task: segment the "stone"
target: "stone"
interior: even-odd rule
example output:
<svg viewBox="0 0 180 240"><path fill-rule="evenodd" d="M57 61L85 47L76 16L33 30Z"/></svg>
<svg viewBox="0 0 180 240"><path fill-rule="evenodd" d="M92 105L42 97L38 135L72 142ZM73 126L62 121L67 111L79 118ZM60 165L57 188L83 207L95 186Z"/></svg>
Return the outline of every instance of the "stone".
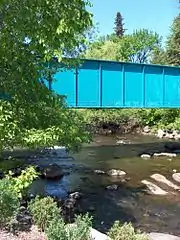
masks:
<svg viewBox="0 0 180 240"><path fill-rule="evenodd" d="M106 189L111 190L117 190L119 186L115 184L111 185L110 185L106 187Z"/></svg>
<svg viewBox="0 0 180 240"><path fill-rule="evenodd" d="M172 176L172 177L176 182L180 183L180 173L174 173Z"/></svg>
<svg viewBox="0 0 180 240"><path fill-rule="evenodd" d="M91 228L90 235L91 239L94 240L111 240L108 236L100 232L95 229Z"/></svg>
<svg viewBox="0 0 180 240"><path fill-rule="evenodd" d="M150 133L151 132L151 128L149 126L145 126L143 129L143 132L146 133Z"/></svg>
<svg viewBox="0 0 180 240"><path fill-rule="evenodd" d="M82 196L82 194L78 192L74 192L74 193L69 194L69 197L75 199L80 199Z"/></svg>
<svg viewBox="0 0 180 240"><path fill-rule="evenodd" d="M53 163L55 164L51 164L44 169L43 174L45 177L45 178L49 179L53 179L62 178L64 174L63 173L61 167L57 164Z"/></svg>
<svg viewBox="0 0 180 240"><path fill-rule="evenodd" d="M149 234L148 235L149 240L180 240L180 237L175 236L173 235L161 233L157 233L153 232Z"/></svg>
<svg viewBox="0 0 180 240"><path fill-rule="evenodd" d="M165 131L161 129L160 128L157 132L157 137L161 139L165 136Z"/></svg>
<svg viewBox="0 0 180 240"><path fill-rule="evenodd" d="M162 153L154 153L153 156L156 157L175 157L178 155L175 153L169 153L166 152Z"/></svg>
<svg viewBox="0 0 180 240"><path fill-rule="evenodd" d="M108 171L107 174L111 176L125 176L126 174L127 173L121 170L116 169L112 169Z"/></svg>
<svg viewBox="0 0 180 240"><path fill-rule="evenodd" d="M151 157L151 155L147 154L143 154L139 157L146 159L152 158Z"/></svg>
<svg viewBox="0 0 180 240"><path fill-rule="evenodd" d="M93 228L90 228L90 240L113 240L105 234L102 233ZM67 230L73 227L75 227L75 224L73 223L71 224L67 224L66 227L66 231L69 231Z"/></svg>
<svg viewBox="0 0 180 240"><path fill-rule="evenodd" d="M105 174L105 172L101 170L94 170L94 173L99 174Z"/></svg>
<svg viewBox="0 0 180 240"><path fill-rule="evenodd" d="M155 174L151 175L151 178L158 182L159 182L163 183L172 188L175 190L180 190L180 187L176 185L170 181L164 176L160 174Z"/></svg>
<svg viewBox="0 0 180 240"><path fill-rule="evenodd" d="M141 183L145 185L146 185L146 186L150 192L151 194L158 195L166 195L169 193L159 187L153 183L149 181L146 180L142 180Z"/></svg>

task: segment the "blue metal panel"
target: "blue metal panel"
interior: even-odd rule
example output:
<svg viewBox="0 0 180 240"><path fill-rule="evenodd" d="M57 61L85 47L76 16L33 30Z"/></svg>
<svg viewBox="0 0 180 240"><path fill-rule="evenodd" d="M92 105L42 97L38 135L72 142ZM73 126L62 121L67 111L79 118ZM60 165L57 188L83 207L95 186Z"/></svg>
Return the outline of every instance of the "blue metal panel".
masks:
<svg viewBox="0 0 180 240"><path fill-rule="evenodd" d="M78 71L78 75L77 90L78 94L77 99L78 107L83 107L87 108L92 107L100 107L100 75L99 66L100 68L99 62L95 61L86 61Z"/></svg>
<svg viewBox="0 0 180 240"><path fill-rule="evenodd" d="M76 81L75 70L67 70L63 71L60 71L55 74L54 77L57 80L52 83L52 89L54 89L58 94L65 95L67 98L67 100L66 100L69 107L75 107L76 105Z"/></svg>
<svg viewBox="0 0 180 240"><path fill-rule="evenodd" d="M69 107L90 108L100 108L98 107L107 108L118 108L125 107L134 108L147 107L145 108L156 107L180 107L180 68L176 67L172 67L140 64L125 63L105 61L95 60L85 60L81 67L77 70L60 72L54 75L57 81L53 83L52 88L59 94L67 96L67 102Z"/></svg>
<svg viewBox="0 0 180 240"><path fill-rule="evenodd" d="M164 81L165 79L164 88L165 86L164 93L165 93L164 100L164 106L167 107L180 107L180 69L168 68L164 68Z"/></svg>
<svg viewBox="0 0 180 240"><path fill-rule="evenodd" d="M123 105L123 85L122 68L122 64L118 63L109 63L103 62L102 64L101 62L102 72L102 107L110 107L115 108L124 106Z"/></svg>
<svg viewBox="0 0 180 240"><path fill-rule="evenodd" d="M163 107L164 92L163 87L164 82L163 75L163 68L161 67L149 66L145 66L145 72L144 70L145 76L145 107L153 107L151 108L158 107Z"/></svg>
<svg viewBox="0 0 180 240"><path fill-rule="evenodd" d="M124 67L124 88L125 94L124 105L125 107L129 107L136 108L143 107L144 97L143 98L144 93L143 80L144 82L142 75L143 70L143 66L142 65L134 64L125 64Z"/></svg>

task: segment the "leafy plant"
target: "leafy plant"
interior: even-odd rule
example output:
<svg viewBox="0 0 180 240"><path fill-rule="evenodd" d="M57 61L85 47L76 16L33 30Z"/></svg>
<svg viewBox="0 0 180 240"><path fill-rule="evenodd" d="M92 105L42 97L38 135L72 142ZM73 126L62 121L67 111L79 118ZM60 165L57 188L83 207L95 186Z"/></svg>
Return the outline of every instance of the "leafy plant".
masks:
<svg viewBox="0 0 180 240"><path fill-rule="evenodd" d="M140 231L136 232L135 231L131 223L127 224L126 222L124 225L121 225L119 221L116 221L113 226L110 230L108 234L111 239L114 240L148 240L148 237L144 234L140 233Z"/></svg>
<svg viewBox="0 0 180 240"><path fill-rule="evenodd" d="M57 205L51 197L41 198L38 195L35 199L30 202L28 208L30 211L32 215L34 222L38 227L39 229L43 230L47 229L46 228L52 221L57 222L59 221L60 215L60 210L57 206Z"/></svg>
<svg viewBox="0 0 180 240"><path fill-rule="evenodd" d="M34 167L30 166L32 167L27 168L27 169L22 171L19 177L13 177L13 173L10 171L6 178L9 182L10 187L15 194L20 198L21 198L26 195L27 191L31 185L34 180L38 177L38 174L34 168Z"/></svg>
<svg viewBox="0 0 180 240"><path fill-rule="evenodd" d="M4 179L0 180L0 225L1 227L9 223L14 217L17 213L19 209L20 205L20 203L17 193L16 195L14 191L12 191L11 185L8 179Z"/></svg>
<svg viewBox="0 0 180 240"><path fill-rule="evenodd" d="M91 219L88 215L87 213L85 216L77 216L77 217L74 224L66 225L62 219L60 219L57 221L53 219L50 223L46 230L46 234L48 238L48 240L90 240L90 235Z"/></svg>

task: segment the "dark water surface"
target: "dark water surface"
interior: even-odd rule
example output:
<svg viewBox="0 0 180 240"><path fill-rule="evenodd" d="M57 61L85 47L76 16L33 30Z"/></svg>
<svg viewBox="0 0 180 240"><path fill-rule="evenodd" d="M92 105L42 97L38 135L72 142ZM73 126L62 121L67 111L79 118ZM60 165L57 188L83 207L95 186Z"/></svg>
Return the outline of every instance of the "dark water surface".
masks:
<svg viewBox="0 0 180 240"><path fill-rule="evenodd" d="M168 158L147 159L143 159L137 156L141 153L153 150L155 151L161 148L162 143L153 137L137 136L127 136L121 139L126 144L117 145L115 137L96 136L92 144L84 146L81 152L74 155L75 160L65 160L57 159L57 162L63 166L67 170L72 169L71 174L64 176L62 180L56 181L38 180L33 187L33 192L44 193L66 198L68 191L79 191L83 193L83 197L80 201L80 207L83 212L90 211L94 218L94 227L102 231L107 231L116 219L124 222L131 221L134 226L148 232L155 231L180 235L180 193L173 197L155 196L145 193L144 188L141 183L142 179L150 180L150 175L154 173L161 173L172 181L173 168L180 172L180 157L172 159ZM121 183L119 178L111 177L104 175L98 175L92 172L97 169L103 170L120 169L127 172L127 176L130 180L126 183ZM120 187L116 190L107 190L106 186L117 183Z"/></svg>

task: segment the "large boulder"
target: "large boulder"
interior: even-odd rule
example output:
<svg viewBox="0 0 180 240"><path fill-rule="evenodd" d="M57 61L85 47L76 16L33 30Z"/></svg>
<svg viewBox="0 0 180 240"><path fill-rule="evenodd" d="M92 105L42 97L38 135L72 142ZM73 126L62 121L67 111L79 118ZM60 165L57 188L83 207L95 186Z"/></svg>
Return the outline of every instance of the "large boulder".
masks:
<svg viewBox="0 0 180 240"><path fill-rule="evenodd" d="M180 183L180 173L174 173L172 176L172 177L176 182Z"/></svg>
<svg viewBox="0 0 180 240"><path fill-rule="evenodd" d="M174 236L174 235L159 233L155 233L153 232L149 234L148 235L149 240L180 240L180 237Z"/></svg>
<svg viewBox="0 0 180 240"><path fill-rule="evenodd" d="M51 164L44 169L43 174L46 179L53 179L62 178L64 174L63 173L62 169L61 168L58 164L54 163L52 164Z"/></svg>

